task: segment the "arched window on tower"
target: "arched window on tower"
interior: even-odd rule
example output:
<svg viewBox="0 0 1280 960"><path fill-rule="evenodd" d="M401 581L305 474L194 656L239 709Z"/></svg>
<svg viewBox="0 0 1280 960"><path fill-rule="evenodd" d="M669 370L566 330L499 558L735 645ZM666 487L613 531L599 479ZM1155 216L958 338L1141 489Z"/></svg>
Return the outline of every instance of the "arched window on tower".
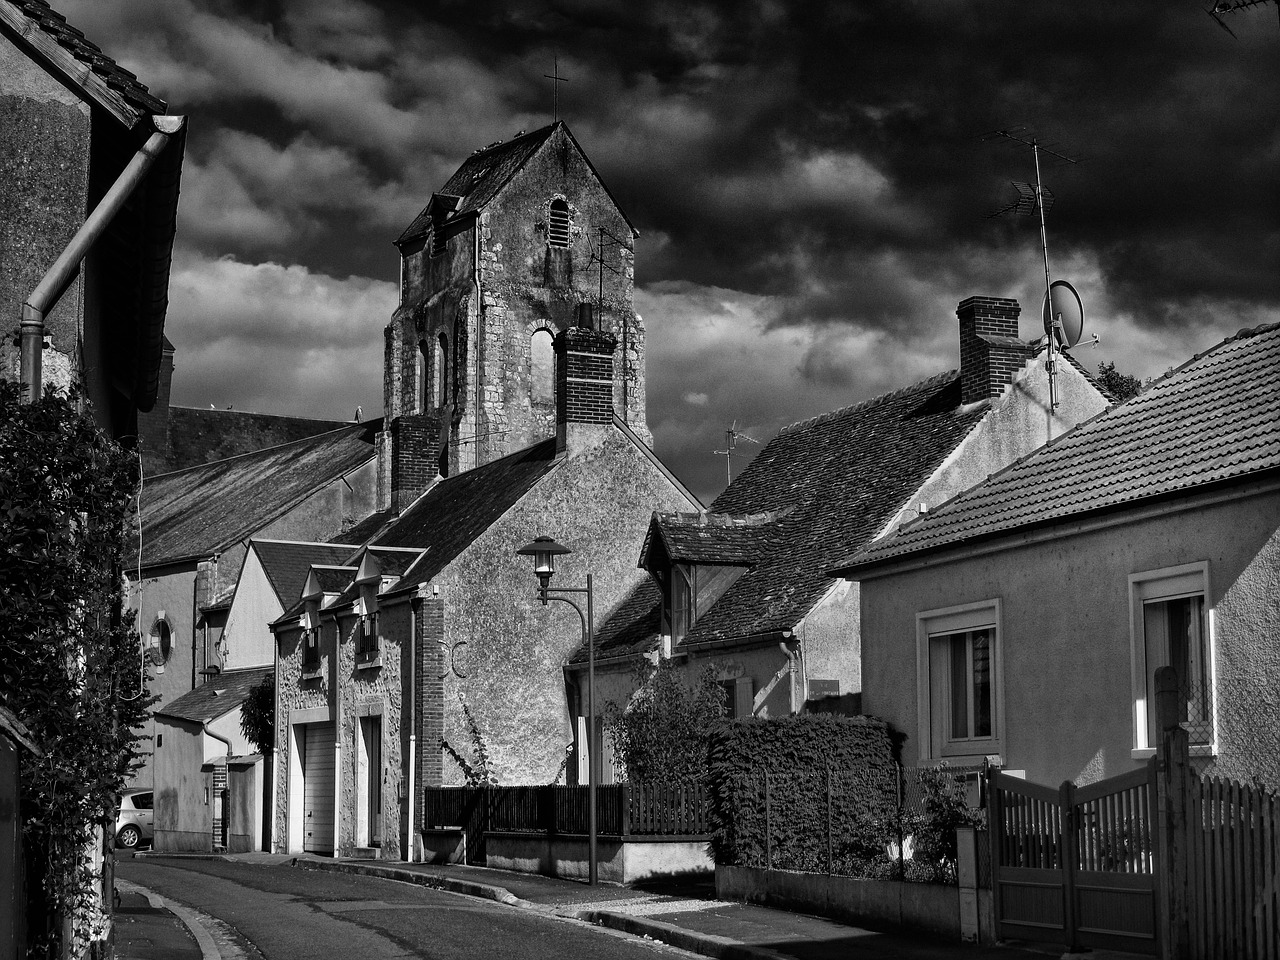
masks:
<svg viewBox="0 0 1280 960"><path fill-rule="evenodd" d="M448 382L448 341L446 335L442 333L439 337L436 346L433 367L433 393L435 406L441 406L449 400L447 394Z"/></svg>
<svg viewBox="0 0 1280 960"><path fill-rule="evenodd" d="M553 338L551 331L544 327L534 332L531 339L530 348L531 398L536 403L551 403L554 399L554 361Z"/></svg>
<svg viewBox="0 0 1280 960"><path fill-rule="evenodd" d="M429 382L427 377L428 367L428 346L427 341L419 341L416 357L415 376L415 386L417 405L416 413L424 413L428 411L430 402L429 389Z"/></svg>
<svg viewBox="0 0 1280 960"><path fill-rule="evenodd" d="M570 246L571 218L567 201L558 197L551 202L549 211L548 244L553 247L566 248Z"/></svg>

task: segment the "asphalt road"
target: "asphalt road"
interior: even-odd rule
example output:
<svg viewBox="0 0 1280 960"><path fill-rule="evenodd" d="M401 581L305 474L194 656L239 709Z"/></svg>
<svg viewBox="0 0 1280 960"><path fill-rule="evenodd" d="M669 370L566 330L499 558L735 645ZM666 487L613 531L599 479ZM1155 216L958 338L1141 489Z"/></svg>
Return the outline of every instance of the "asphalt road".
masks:
<svg viewBox="0 0 1280 960"><path fill-rule="evenodd" d="M301 869L284 864L273 865L197 860L120 859L116 875L226 922L268 960L389 960L393 958L520 960L605 957L620 960L657 960L691 956L670 947L536 912L392 881Z"/></svg>

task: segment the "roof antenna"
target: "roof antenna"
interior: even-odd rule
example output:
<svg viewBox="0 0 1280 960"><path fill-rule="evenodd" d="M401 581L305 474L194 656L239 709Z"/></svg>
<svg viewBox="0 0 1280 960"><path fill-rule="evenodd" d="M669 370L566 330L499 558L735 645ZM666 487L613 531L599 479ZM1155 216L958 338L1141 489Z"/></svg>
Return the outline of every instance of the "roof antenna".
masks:
<svg viewBox="0 0 1280 960"><path fill-rule="evenodd" d="M1046 215L1053 202L1053 195L1042 183L1040 157L1042 152L1067 163L1076 164L1078 160L1047 148L1035 137L1024 137L1025 127L994 130L981 137L983 141L1001 138L1032 147L1036 180L1034 184L1013 182L1020 196L988 217L994 217L1009 213L1026 216L1038 211L1045 280L1045 305L1047 353L1046 367L1049 377L1051 413L1057 409L1055 349L1062 338L1064 347L1072 345L1080 339L1078 330L1069 344L1065 342L1068 338L1063 332L1062 315L1057 301L1064 296L1069 301L1073 296L1076 307L1080 301L1072 287L1064 281L1053 282L1051 278L1047 245ZM1055 288L1060 286L1067 288L1055 297ZM1082 325L1082 309L1079 320Z"/></svg>
<svg viewBox="0 0 1280 960"><path fill-rule="evenodd" d="M544 77L552 81L553 101L553 123L558 122L558 88L557 84L560 82L569 82L569 78L563 77L558 74L558 55L553 53L553 73L550 75L543 74Z"/></svg>
<svg viewBox="0 0 1280 960"><path fill-rule="evenodd" d="M726 456L726 473L728 485L732 483L732 472L731 468L732 456L737 444L737 440L742 439L759 445L759 441L736 430L736 418L730 427L725 431L726 441L726 448L722 450L713 450L713 454Z"/></svg>
<svg viewBox="0 0 1280 960"><path fill-rule="evenodd" d="M604 273L606 269L615 275L624 276L625 270L619 252L619 266L615 267L607 262L605 256L606 248L617 247L621 250L634 251L629 245L604 227L597 227L598 234L597 249L592 251L589 263L599 263L599 288L597 304L597 329L603 329L604 309ZM628 335L629 325L625 316L620 316L619 321L622 334L622 352L623 376L622 380L624 421L626 421L629 408L629 340Z"/></svg>

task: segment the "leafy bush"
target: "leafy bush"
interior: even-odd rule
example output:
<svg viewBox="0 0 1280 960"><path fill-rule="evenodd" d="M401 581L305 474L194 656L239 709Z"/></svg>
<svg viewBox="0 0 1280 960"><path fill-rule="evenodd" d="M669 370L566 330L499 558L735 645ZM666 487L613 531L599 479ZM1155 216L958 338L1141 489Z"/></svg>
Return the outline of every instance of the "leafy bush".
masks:
<svg viewBox="0 0 1280 960"><path fill-rule="evenodd" d="M656 667L644 662L637 672L638 691L623 710L613 703L607 705L604 714L604 728L614 747L615 762L629 781L651 783L701 783L706 778L708 737L723 719L725 708L723 691L711 666L705 666L687 683L678 667L668 660L660 660Z"/></svg>
<svg viewBox="0 0 1280 960"><path fill-rule="evenodd" d="M28 872L30 956L80 955L105 934L97 881L84 854L97 826L112 827L121 790L137 762L137 732L153 699L141 687L140 643L131 616L123 611L121 568L133 544L127 520L137 485L136 459L104 435L88 415L77 409L78 400L49 394L34 404L21 403L18 385L0 382L0 571L0 607L5 613L5 629L0 634L0 702L29 729L44 755L20 757L21 817ZM63 943L65 920L71 942Z"/></svg>
<svg viewBox="0 0 1280 960"><path fill-rule="evenodd" d="M241 729L245 738L252 742L260 753L267 754L274 750L275 707L275 681L274 672L265 676L261 682L253 687L241 708Z"/></svg>
<svg viewBox="0 0 1280 960"><path fill-rule="evenodd" d="M816 714L764 720L740 720L722 726L712 737L709 766L711 842L717 864L765 865L769 853L774 865L786 864L791 869L826 869L829 830L832 861L869 863L882 853L888 836L885 824L896 821L898 786L896 755L899 741L884 721L868 717L844 717Z"/></svg>

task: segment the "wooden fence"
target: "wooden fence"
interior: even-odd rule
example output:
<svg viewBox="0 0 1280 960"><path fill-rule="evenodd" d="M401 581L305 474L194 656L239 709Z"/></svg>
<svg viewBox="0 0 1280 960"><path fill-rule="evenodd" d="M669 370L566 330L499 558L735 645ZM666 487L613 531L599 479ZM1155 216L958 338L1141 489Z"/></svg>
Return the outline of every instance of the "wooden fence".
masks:
<svg viewBox="0 0 1280 960"><path fill-rule="evenodd" d="M461 827L491 831L587 835L589 815L588 786L545 786L435 787L424 789L423 826L427 828ZM622 836L701 836L708 832L706 788L700 785L622 783L597 787L597 825L599 834Z"/></svg>
<svg viewBox="0 0 1280 960"><path fill-rule="evenodd" d="M1193 775L1184 779L1186 884L1187 954L1195 958L1237 960L1280 957L1280 895L1277 878L1280 871L1280 799L1272 792L1259 787L1216 778L1200 778Z"/></svg>

